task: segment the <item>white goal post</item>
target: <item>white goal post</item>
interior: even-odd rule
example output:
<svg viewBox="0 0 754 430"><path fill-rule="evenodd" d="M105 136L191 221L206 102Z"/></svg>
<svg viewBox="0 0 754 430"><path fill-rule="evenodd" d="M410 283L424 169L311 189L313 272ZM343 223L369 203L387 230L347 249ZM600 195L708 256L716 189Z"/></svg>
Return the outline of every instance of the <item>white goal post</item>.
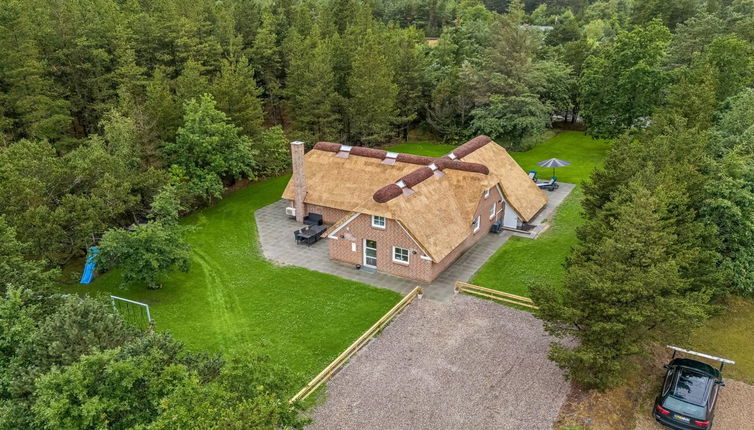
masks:
<svg viewBox="0 0 754 430"><path fill-rule="evenodd" d="M120 312L119 308L116 305L116 301L122 302L126 304L143 307L146 313L147 322L150 327L154 325L154 321L151 317L150 309L148 304L128 299L111 295L111 303L114 311Z"/></svg>

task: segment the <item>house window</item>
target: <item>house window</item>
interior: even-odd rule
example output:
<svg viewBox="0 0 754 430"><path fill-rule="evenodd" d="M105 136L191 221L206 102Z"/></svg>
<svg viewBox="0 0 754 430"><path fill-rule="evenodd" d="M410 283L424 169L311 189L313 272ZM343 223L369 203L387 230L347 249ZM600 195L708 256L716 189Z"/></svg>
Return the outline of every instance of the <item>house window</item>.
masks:
<svg viewBox="0 0 754 430"><path fill-rule="evenodd" d="M493 204L490 209L490 211L489 218L492 219L495 217L496 213L496 203L493 203Z"/></svg>
<svg viewBox="0 0 754 430"><path fill-rule="evenodd" d="M490 190L488 189L486 190L485 190L483 195L484 199L487 199L488 198L490 194Z"/></svg>
<svg viewBox="0 0 754 430"><path fill-rule="evenodd" d="M398 247L393 247L393 261L395 262L408 264L409 262L409 250L407 249L402 248Z"/></svg>
<svg viewBox="0 0 754 430"><path fill-rule="evenodd" d="M473 232L476 233L480 228L480 216L477 216L473 222L472 224L473 228Z"/></svg>
<svg viewBox="0 0 754 430"><path fill-rule="evenodd" d="M373 214L372 219L372 227L383 229L385 228L386 222L384 217L380 216L374 216Z"/></svg>

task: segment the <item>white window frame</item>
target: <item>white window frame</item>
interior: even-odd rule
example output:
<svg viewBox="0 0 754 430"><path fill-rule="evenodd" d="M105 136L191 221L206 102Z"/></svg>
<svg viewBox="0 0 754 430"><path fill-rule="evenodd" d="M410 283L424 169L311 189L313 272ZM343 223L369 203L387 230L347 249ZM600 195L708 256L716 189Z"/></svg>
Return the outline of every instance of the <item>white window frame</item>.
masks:
<svg viewBox="0 0 754 430"><path fill-rule="evenodd" d="M487 189L484 191L483 198L486 199L490 196L490 191L491 190Z"/></svg>
<svg viewBox="0 0 754 430"><path fill-rule="evenodd" d="M392 261L399 264L408 265L410 264L410 250L408 249L395 246L393 246L392 249ZM398 250L405 251L406 255L406 260L404 261L405 260L396 259L396 251Z"/></svg>
<svg viewBox="0 0 754 430"><path fill-rule="evenodd" d="M489 219L493 219L495 217L497 209L496 204L497 206L497 202L493 202L493 204L490 209L490 212Z"/></svg>
<svg viewBox="0 0 754 430"><path fill-rule="evenodd" d="M384 229L386 228L386 218L381 216L372 215L371 218L371 225L373 228ZM379 219L381 220L381 224L374 222Z"/></svg>
<svg viewBox="0 0 754 430"><path fill-rule="evenodd" d="M479 231L481 227L481 216L477 216L474 221L473 224L473 233L475 233Z"/></svg>

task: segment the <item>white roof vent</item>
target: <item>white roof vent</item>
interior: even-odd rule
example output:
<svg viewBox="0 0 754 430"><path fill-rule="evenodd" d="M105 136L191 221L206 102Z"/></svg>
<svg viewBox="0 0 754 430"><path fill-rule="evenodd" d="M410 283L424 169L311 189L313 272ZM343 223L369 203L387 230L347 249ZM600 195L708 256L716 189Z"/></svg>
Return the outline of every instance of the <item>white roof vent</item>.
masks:
<svg viewBox="0 0 754 430"><path fill-rule="evenodd" d="M382 162L382 164L389 165L394 165L396 162L396 158L397 160L398 153L394 152L387 152L386 156L385 157Z"/></svg>
<svg viewBox="0 0 754 430"><path fill-rule="evenodd" d="M431 163L431 164L427 166L434 172L434 171L438 170L438 168L436 164L435 163Z"/></svg>
<svg viewBox="0 0 754 430"><path fill-rule="evenodd" d="M404 189L406 188L406 184L403 180L399 180L396 184L402 189Z"/></svg>
<svg viewBox="0 0 754 430"><path fill-rule="evenodd" d="M457 158L457 156L452 152L448 154L448 157L452 160L458 159Z"/></svg>
<svg viewBox="0 0 754 430"><path fill-rule="evenodd" d="M342 158L348 158L350 152L352 148L352 146L345 145L341 145L338 154L337 152L337 157Z"/></svg>

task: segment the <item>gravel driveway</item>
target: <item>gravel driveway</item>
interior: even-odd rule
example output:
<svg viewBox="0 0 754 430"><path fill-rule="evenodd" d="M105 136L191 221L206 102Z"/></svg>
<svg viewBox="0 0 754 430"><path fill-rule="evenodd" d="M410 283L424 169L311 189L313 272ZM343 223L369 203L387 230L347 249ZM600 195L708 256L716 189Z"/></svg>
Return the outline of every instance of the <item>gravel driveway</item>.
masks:
<svg viewBox="0 0 754 430"><path fill-rule="evenodd" d="M550 339L543 330L540 322L528 313L486 301L464 296L457 296L444 303L423 299L414 302L329 382L326 402L314 410L312 429L392 429L503 429L550 430L569 389L559 369L546 358Z"/></svg>

